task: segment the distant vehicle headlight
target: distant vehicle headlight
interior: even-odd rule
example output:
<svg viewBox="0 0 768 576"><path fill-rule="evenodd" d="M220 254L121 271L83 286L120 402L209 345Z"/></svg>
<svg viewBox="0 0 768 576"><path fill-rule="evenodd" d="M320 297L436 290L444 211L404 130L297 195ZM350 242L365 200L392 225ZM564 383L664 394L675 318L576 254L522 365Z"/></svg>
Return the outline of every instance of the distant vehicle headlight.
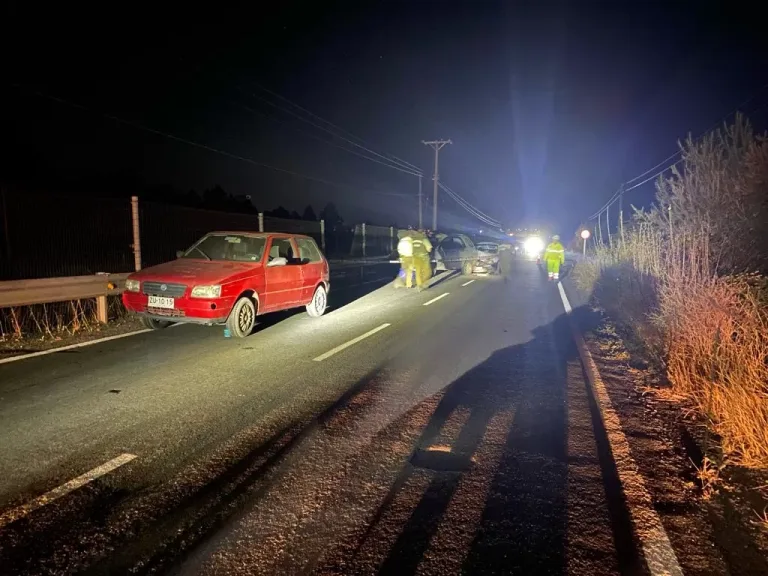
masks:
<svg viewBox="0 0 768 576"><path fill-rule="evenodd" d="M216 298L220 297L221 293L221 285L209 285L207 286L194 286L191 293L191 297L196 298Z"/></svg>
<svg viewBox="0 0 768 576"><path fill-rule="evenodd" d="M526 252L530 255L534 255L540 253L544 248L544 244L542 239L538 237L530 237L525 240L524 247Z"/></svg>
<svg viewBox="0 0 768 576"><path fill-rule="evenodd" d="M127 279L125 282L125 290L129 292L140 292L140 281L135 279Z"/></svg>

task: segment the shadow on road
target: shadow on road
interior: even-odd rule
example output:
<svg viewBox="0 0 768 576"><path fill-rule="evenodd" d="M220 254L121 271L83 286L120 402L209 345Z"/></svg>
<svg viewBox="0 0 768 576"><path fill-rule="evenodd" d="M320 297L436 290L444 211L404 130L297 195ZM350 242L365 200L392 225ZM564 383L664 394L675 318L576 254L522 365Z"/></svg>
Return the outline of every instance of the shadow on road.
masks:
<svg viewBox="0 0 768 576"><path fill-rule="evenodd" d="M475 460L498 415L509 413L511 425L503 434L500 460L491 472L485 494L472 490L465 513L475 510L475 520L463 549L448 548L465 573L562 574L566 572L568 480L566 364L577 357L566 316L559 316L552 324L537 328L529 342L498 351L443 390L437 407L411 455L365 533L345 540L340 549L326 551L321 572L350 573L412 574L424 560L443 524L445 513L476 466ZM104 486L89 509L37 524L46 533L34 535L25 521L3 535L14 545L1 547L0 562L14 574L46 565L63 550L78 550L88 534L97 535L105 555L99 562L90 559L76 568L86 574L125 573L143 574L161 572L189 557L190 553L217 534L242 509L256 505L271 486L271 474L300 441L344 410L363 411L375 398L368 385L378 377L375 371L359 381L319 415L305 414L228 465L225 470L192 491L155 503L151 495L112 493ZM428 487L404 523L394 527L397 537L372 557L363 557L359 551L376 536L400 490L417 470L430 475ZM630 572L638 565L639 552L634 548L625 510L620 505L611 509L614 540L624 555ZM469 414L449 452L441 454L430 450L452 414L459 409ZM119 526L120 514L113 510L125 506L129 497L143 499L144 518ZM615 472L604 465L603 479L610 494ZM611 462L606 440L600 448L601 465ZM350 290L338 300L355 299L356 292ZM296 555L300 557L302 543L298 541ZM386 430L398 428L397 420ZM103 515L93 512L103 506ZM579 321L590 322L586 315Z"/></svg>

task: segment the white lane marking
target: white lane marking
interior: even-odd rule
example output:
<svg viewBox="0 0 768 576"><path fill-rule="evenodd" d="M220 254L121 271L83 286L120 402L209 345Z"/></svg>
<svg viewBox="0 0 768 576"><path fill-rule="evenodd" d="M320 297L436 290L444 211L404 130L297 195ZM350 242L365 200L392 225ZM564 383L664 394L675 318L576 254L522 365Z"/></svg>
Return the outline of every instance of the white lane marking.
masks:
<svg viewBox="0 0 768 576"><path fill-rule="evenodd" d="M26 516L30 513L76 490L98 478L135 459L138 456L127 453L123 453L117 457L93 469L42 495L28 503L7 511L0 516L0 529L8 524Z"/></svg>
<svg viewBox="0 0 768 576"><path fill-rule="evenodd" d="M324 360L367 338L384 329L390 326L390 323L385 323L349 341L340 345L313 359L314 361L319 362Z"/></svg>
<svg viewBox="0 0 768 576"><path fill-rule="evenodd" d="M437 301L449 295L449 291L434 298L423 304L423 306L428 306Z"/></svg>
<svg viewBox="0 0 768 576"><path fill-rule="evenodd" d="M588 379L592 388L608 439L634 529L635 536L639 539L648 568L652 576L682 576L683 573L645 483L632 456L630 447L594 360L583 338L571 316L572 309L561 282L557 283L564 308L568 315L572 333Z"/></svg>
<svg viewBox="0 0 768 576"><path fill-rule="evenodd" d="M134 331L73 344L21 355L0 359L0 364L3 364L12 362L50 354L62 351L84 347L132 336L156 331L151 329L140 329ZM167 327L168 329L187 325L183 323L174 323Z"/></svg>
<svg viewBox="0 0 768 576"><path fill-rule="evenodd" d="M0 364L8 363L46 355L63 351L89 346L105 342L154 331L150 329L141 329L136 331L110 336L88 341L49 349L31 353L0 359Z"/></svg>
<svg viewBox="0 0 768 576"><path fill-rule="evenodd" d="M461 285L463 287L467 286L476 281L474 280L476 279L472 279L466 282Z"/></svg>

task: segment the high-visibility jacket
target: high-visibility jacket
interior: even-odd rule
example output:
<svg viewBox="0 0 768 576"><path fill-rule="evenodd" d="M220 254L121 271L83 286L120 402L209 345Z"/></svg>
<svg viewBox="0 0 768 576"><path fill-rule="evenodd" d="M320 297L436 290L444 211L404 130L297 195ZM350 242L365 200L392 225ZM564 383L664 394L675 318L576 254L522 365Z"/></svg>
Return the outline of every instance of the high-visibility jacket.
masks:
<svg viewBox="0 0 768 576"><path fill-rule="evenodd" d="M554 241L547 246L544 255L544 260L547 261L553 260L554 261L558 261L561 265L565 263L565 250L563 245L558 241Z"/></svg>
<svg viewBox="0 0 768 576"><path fill-rule="evenodd" d="M413 240L413 256L427 256L433 249L432 245L429 240L426 236L416 236Z"/></svg>
<svg viewBox="0 0 768 576"><path fill-rule="evenodd" d="M397 247L398 253L400 257L412 257L414 253L414 244L413 239L409 236L405 236L399 240Z"/></svg>

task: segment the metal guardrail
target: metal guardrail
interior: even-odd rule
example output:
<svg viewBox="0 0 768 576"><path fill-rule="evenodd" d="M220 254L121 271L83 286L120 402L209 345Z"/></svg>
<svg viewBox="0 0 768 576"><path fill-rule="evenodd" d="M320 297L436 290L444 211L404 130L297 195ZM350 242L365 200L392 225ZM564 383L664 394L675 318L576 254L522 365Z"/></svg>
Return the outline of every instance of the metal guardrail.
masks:
<svg viewBox="0 0 768 576"><path fill-rule="evenodd" d="M0 308L7 308L94 298L97 302L97 317L100 322L107 323L107 296L119 294L129 273L122 274L102 274L82 276L7 281L0 282Z"/></svg>
<svg viewBox="0 0 768 576"><path fill-rule="evenodd" d="M97 302L97 316L99 320L106 323L107 319L107 296L121 294L125 281L129 273L101 274L81 276L6 281L0 282L0 308L8 308L95 298ZM334 270L387 264L389 259L353 259L330 262L332 276Z"/></svg>

